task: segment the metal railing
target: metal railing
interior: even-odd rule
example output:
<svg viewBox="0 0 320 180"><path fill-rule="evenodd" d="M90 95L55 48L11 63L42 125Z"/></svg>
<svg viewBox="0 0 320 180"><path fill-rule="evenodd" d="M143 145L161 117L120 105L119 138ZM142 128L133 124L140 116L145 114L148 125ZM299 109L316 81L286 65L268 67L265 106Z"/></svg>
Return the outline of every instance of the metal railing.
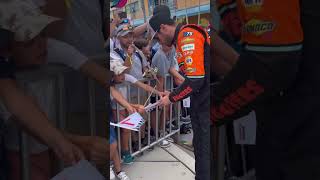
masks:
<svg viewBox="0 0 320 180"><path fill-rule="evenodd" d="M151 112L146 113L147 119L145 124L147 125L147 132L146 136L148 139L148 144L144 147L142 147L141 139L141 135L142 129L138 130L138 147L139 147L137 151L133 152L131 134L129 140L129 149L132 156L136 156L142 153L148 149L156 145L167 138L175 136L175 138L179 143L180 135L180 118L181 110L180 101L174 104L170 104L169 109L170 107L169 116L169 129L166 129L166 125L167 117L166 108L168 107L163 107L161 111L162 111L164 119L160 119L160 109L158 106L155 110L156 115L155 124L156 128L153 131L155 135L155 141L151 143ZM132 88L136 88L131 85L127 85L128 97L128 102L133 103L144 104L144 100L145 96L140 92L143 91L139 88L137 88L137 102L132 102L131 96L130 92ZM174 88L173 82L174 82L173 78L168 74L164 79L164 90L172 91ZM120 155L121 153L121 136L120 129L118 126L117 130L118 134L118 149ZM119 104L117 104L116 113L116 122L120 122ZM141 82L148 83L150 86L154 80L149 80L145 79ZM175 122L177 127L178 125L178 130L173 130L171 124ZM160 120L164 121L163 122L163 128L159 129L159 124ZM159 137L159 132L161 130L165 134L161 137ZM167 87L168 82L170 83L169 87ZM147 95L150 96L150 91ZM149 100L147 104L151 101Z"/></svg>
<svg viewBox="0 0 320 180"><path fill-rule="evenodd" d="M225 180L227 177L227 173L233 180L240 179L242 179L241 178L233 176L231 165L230 153L229 148L227 132L227 127L228 126L224 125L223 126L217 127L214 128L215 133L212 133L216 136L215 137L211 137L217 141L212 146L216 151L216 159L214 159L214 179L219 180ZM247 167L247 157L248 155L245 150L245 145L240 144L240 148L241 158L243 177L245 177L253 174L252 173ZM211 87L215 85L211 84Z"/></svg>
<svg viewBox="0 0 320 180"><path fill-rule="evenodd" d="M67 67L63 65L53 64L48 65L35 69L16 73L16 79L23 82L24 88L28 82L34 82L42 80L54 81L54 91L56 98L55 107L56 113L55 111L57 121L56 123L57 129L64 130L66 126L67 115L66 104L66 96L65 77L65 73L73 71L72 69ZM21 179L23 180L30 180L30 160L28 146L28 136L25 132L21 131L19 133L20 163ZM95 81L88 78L88 90L89 106L88 113L89 111L90 131L90 135L96 135L96 117L95 85ZM100 64L105 62L105 55L101 56L97 56L88 58ZM62 170L64 166L61 161L59 164L59 170Z"/></svg>

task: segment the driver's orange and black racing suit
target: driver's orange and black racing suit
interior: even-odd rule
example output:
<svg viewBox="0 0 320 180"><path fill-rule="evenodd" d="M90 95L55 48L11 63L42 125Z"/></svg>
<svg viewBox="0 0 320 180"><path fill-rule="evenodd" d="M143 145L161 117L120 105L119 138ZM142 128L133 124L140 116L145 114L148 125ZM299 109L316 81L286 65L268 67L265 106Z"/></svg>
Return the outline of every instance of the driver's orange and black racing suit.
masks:
<svg viewBox="0 0 320 180"><path fill-rule="evenodd" d="M210 66L209 62L210 58L210 43L207 32L202 28L196 25L189 24L184 26L178 25L175 32L174 43L176 47L176 55L180 70L185 77L185 81L176 89L170 93L169 98L171 102L175 102L180 101L190 96L191 104L190 112L193 132L194 133L193 142L195 158L196 180L210 180L210 136L210 92L209 81L210 83Z"/></svg>
<svg viewBox="0 0 320 180"><path fill-rule="evenodd" d="M320 113L319 109L320 105L320 58L319 54L320 30L320 23L319 25L320 13L319 8L320 2L316 0L300 0L301 6L301 22L304 34L302 58L301 66L293 92L290 92L287 98L284 102L278 105L278 112L276 112L278 119L282 119L278 125L284 128L273 129L279 147L281 147L283 157L285 157L286 161L282 161L281 173L283 174L281 180L320 179L320 146L318 142L320 138L319 128L320 130Z"/></svg>
<svg viewBox="0 0 320 180"><path fill-rule="evenodd" d="M238 10L242 26L241 40L244 45L244 50L240 55L236 64L230 72L226 75L222 81L211 89L213 93L211 104L211 119L214 124L218 126L237 119L245 115L254 110L257 115L257 156L256 171L258 179L271 179L275 180L281 178L277 170L281 163L279 163L283 158L279 152L285 152L278 149L282 147L276 138L284 127L279 127L279 124L283 124L274 112L276 106L290 90L295 82L301 59L301 55L303 36L302 28L300 22L300 7L299 0L236 0ZM218 0L220 8L231 1L228 0Z"/></svg>

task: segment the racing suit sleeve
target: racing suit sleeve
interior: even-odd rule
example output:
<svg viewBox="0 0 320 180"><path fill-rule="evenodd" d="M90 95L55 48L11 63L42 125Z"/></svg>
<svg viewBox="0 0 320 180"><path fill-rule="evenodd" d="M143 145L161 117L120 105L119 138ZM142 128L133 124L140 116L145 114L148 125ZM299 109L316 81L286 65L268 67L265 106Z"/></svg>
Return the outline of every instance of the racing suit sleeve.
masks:
<svg viewBox="0 0 320 180"><path fill-rule="evenodd" d="M205 70L204 49L205 41L208 41L204 37L199 31L194 29L190 27L188 27L179 32L176 49L177 55L177 59L179 66L180 71L183 72L185 79L184 81L177 89L170 93L169 98L171 102L175 102L180 101L188 97L193 93L198 91L205 83Z"/></svg>

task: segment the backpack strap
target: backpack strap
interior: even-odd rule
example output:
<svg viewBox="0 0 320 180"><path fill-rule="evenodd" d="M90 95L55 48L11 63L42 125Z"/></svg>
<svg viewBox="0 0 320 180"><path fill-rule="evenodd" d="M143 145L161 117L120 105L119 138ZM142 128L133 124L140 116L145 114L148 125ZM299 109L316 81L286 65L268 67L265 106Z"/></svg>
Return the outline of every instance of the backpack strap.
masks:
<svg viewBox="0 0 320 180"><path fill-rule="evenodd" d="M120 48L115 48L114 50L123 60L124 62L126 59L126 57L123 50L118 49Z"/></svg>
<svg viewBox="0 0 320 180"><path fill-rule="evenodd" d="M136 56L140 59L142 70L141 68L142 74L144 73L143 68L143 59L141 55L138 51L135 52Z"/></svg>

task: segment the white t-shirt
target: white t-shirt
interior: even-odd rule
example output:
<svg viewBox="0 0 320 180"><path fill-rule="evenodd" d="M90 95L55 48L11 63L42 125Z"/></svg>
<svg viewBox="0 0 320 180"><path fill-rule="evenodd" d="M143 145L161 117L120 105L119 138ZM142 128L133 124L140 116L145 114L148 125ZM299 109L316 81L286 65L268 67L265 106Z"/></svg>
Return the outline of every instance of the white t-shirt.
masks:
<svg viewBox="0 0 320 180"><path fill-rule="evenodd" d="M128 94L128 85L134 84L138 81L135 77L131 76L133 75L125 74L125 78L123 83L119 84L116 84L115 87L122 95L124 98L128 100L129 99ZM112 102L111 101L112 109L114 109L115 110L117 106L117 103L111 95L110 95ZM119 105L119 109L121 110L125 109L123 107Z"/></svg>
<svg viewBox="0 0 320 180"><path fill-rule="evenodd" d="M56 108L54 103L56 98L54 94L54 85L55 79L48 80L43 80L32 82L25 82L21 81L17 82L23 87L24 85L24 91L29 95L33 96L37 101L42 110L46 113L49 119L51 124L56 125L56 117L55 110ZM7 130L5 136L5 143L6 149L14 151L19 151L19 138L18 134L19 130L17 128L16 123L7 119L12 116L2 104L1 109L0 115L6 120L7 124ZM46 146L40 143L36 140L30 136L28 136L28 144L29 152L33 154L40 153L48 149Z"/></svg>
<svg viewBox="0 0 320 180"><path fill-rule="evenodd" d="M58 40L50 38L48 40L48 55L47 59L48 63L52 63L63 64L76 70L79 70L81 66L87 62L88 61L88 57L87 57L75 48L69 44L65 42Z"/></svg>
<svg viewBox="0 0 320 180"><path fill-rule="evenodd" d="M42 110L48 115L49 119L54 126L56 124L55 103L54 103L57 98L55 96L54 86L55 80L51 79L52 80L43 80L31 82L25 82L21 81L20 84L25 87L25 91L29 94L36 98ZM83 55L72 46L64 42L58 40L52 39L48 39L48 55L47 59L48 63L54 63L63 64L77 70L85 63L87 62L88 58ZM8 150L19 151L19 140L18 131L14 122L8 121L11 115L3 105L0 105L0 116L7 121L8 127L6 137L6 147ZM29 152L34 153L39 153L44 151L48 149L46 146L39 143L34 139L30 137L28 140L29 146Z"/></svg>

